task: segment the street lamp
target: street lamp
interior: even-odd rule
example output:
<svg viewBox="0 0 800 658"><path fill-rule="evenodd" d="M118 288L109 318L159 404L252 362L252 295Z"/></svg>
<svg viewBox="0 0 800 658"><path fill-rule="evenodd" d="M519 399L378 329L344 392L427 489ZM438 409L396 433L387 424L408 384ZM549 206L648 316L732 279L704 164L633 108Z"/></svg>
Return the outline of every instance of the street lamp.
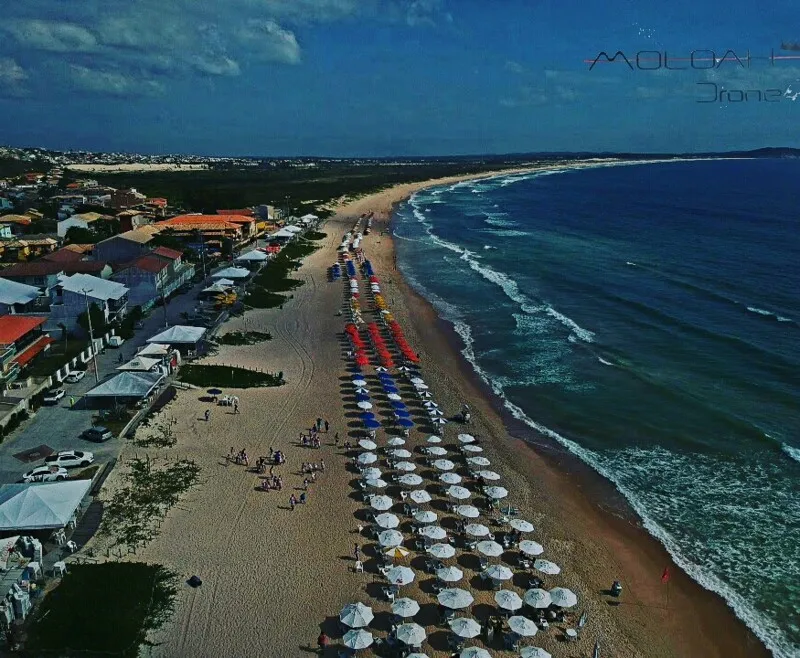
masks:
<svg viewBox="0 0 800 658"><path fill-rule="evenodd" d="M93 289L81 289L81 292L85 295L86 308L89 332L91 350L93 355L96 383L99 384L99 369L98 367L96 350L93 341L93 331L90 310L88 299L88 293L93 291Z"/></svg>

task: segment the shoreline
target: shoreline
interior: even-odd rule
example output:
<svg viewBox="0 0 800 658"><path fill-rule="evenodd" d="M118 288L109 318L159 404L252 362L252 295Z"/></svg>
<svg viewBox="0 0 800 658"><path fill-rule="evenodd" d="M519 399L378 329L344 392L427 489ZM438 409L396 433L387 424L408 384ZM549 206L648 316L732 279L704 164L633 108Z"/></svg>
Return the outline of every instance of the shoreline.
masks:
<svg viewBox="0 0 800 658"><path fill-rule="evenodd" d="M627 586L626 580L634 584L642 606L661 609L659 624L666 623L672 631L667 639L676 656L769 656L773 655L755 634L736 614L722 596L702 586L678 566L663 544L646 530L642 519L615 485L556 441L539 433L523 421L513 416L501 399L481 377L462 354L466 344L450 322L440 317L433 305L406 282L399 270L395 269L393 283L411 310L409 318L419 332L426 326L435 328L426 332L426 346L435 343L436 360L452 360L459 377L466 382L465 388L476 396L469 399L485 402L481 413L495 417L511 440L509 449L516 457L529 463L528 484L535 488L534 473L542 466L539 478L558 491L559 502L569 499L570 507L580 511L582 524L597 527L608 547L613 549L626 577L618 578ZM395 187L341 207L337 214L344 214L355 206L367 207L376 212L373 229L387 231L380 239L390 244L388 248L394 261L394 246L391 231L395 208L418 190L457 182L448 178ZM604 162L575 167L568 164L457 178L464 180L503 176L512 173L530 173L542 169L562 169L613 166ZM660 578L665 566L670 570L670 583L662 586ZM667 607L652 605L666 593ZM634 161L613 164L649 164L662 161ZM371 259L371 248L366 250L367 258ZM618 575L609 576L608 584ZM674 609L679 600L681 609ZM716 635L723 628L725 633Z"/></svg>

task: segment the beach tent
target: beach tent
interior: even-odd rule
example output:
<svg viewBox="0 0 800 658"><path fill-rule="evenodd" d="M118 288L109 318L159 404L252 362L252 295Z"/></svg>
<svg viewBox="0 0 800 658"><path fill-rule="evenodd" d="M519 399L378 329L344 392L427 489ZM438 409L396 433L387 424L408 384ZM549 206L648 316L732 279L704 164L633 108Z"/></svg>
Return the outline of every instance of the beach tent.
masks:
<svg viewBox="0 0 800 658"><path fill-rule="evenodd" d="M132 371L149 372L162 361L160 359L137 356L126 363L116 368L116 370L123 371Z"/></svg>
<svg viewBox="0 0 800 658"><path fill-rule="evenodd" d="M309 213L301 217L299 221L304 224L309 224L315 222L319 220L319 217L313 214Z"/></svg>
<svg viewBox="0 0 800 658"><path fill-rule="evenodd" d="M286 240L291 239L295 237L295 232L291 231L286 228L283 228L269 235L269 239Z"/></svg>
<svg viewBox="0 0 800 658"><path fill-rule="evenodd" d="M0 531L9 532L64 528L68 524L91 486L91 480L75 480L53 483L21 484L0 485Z"/></svg>
<svg viewBox="0 0 800 658"><path fill-rule="evenodd" d="M287 226L282 230L285 230L295 234L299 233L303 231L303 228L295 225L289 225L291 226Z"/></svg>
<svg viewBox="0 0 800 658"><path fill-rule="evenodd" d="M245 279L251 275L251 271L245 268L229 267L211 275L211 277L215 279L226 278L235 280L238 279Z"/></svg>
<svg viewBox="0 0 800 658"><path fill-rule="evenodd" d="M224 294L230 289L231 285L225 285L219 282L217 282L206 288L205 288L200 292L207 294Z"/></svg>
<svg viewBox="0 0 800 658"><path fill-rule="evenodd" d="M140 399L150 394L164 378L164 374L151 372L133 372L125 371L85 393L85 397L96 397L133 398Z"/></svg>
<svg viewBox="0 0 800 658"><path fill-rule="evenodd" d="M257 250L254 250L241 255L234 260L237 262L262 262L268 260L269 256L265 253Z"/></svg>
<svg viewBox="0 0 800 658"><path fill-rule="evenodd" d="M225 278L220 278L215 281L215 285L230 287L235 285L235 282L233 280Z"/></svg>
<svg viewBox="0 0 800 658"><path fill-rule="evenodd" d="M206 332L206 328L186 325L176 325L148 339L146 343L154 343L172 345L178 344L183 345L192 345L197 343L202 339Z"/></svg>
<svg viewBox="0 0 800 658"><path fill-rule="evenodd" d="M159 357L168 355L170 350L169 345L155 343L145 345L138 353L138 357Z"/></svg>

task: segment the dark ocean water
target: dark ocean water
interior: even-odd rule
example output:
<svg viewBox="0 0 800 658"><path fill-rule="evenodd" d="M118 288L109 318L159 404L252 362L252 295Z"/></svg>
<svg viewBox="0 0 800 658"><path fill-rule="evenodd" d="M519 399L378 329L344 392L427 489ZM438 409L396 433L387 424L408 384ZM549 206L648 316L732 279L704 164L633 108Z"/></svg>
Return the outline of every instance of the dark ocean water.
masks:
<svg viewBox="0 0 800 658"><path fill-rule="evenodd" d="M654 534L697 581L720 594L780 658L800 655L800 216L797 200L800 160L719 160L608 167L470 182L422 191L397 210L394 227L400 270L465 339L465 355L516 416L557 441L615 483Z"/></svg>

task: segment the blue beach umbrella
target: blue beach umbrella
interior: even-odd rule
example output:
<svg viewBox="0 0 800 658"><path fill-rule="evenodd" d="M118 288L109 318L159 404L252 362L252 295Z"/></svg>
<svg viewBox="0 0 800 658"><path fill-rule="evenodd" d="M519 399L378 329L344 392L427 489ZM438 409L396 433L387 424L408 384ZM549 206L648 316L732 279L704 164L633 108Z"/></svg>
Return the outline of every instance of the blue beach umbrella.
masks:
<svg viewBox="0 0 800 658"><path fill-rule="evenodd" d="M386 372L380 372L378 376L382 379L388 379L392 380L394 378L393 377L390 373Z"/></svg>
<svg viewBox="0 0 800 658"><path fill-rule="evenodd" d="M374 420L376 415L372 412L362 412L360 416L362 420L366 421L367 420Z"/></svg>
<svg viewBox="0 0 800 658"><path fill-rule="evenodd" d="M414 424L412 421L405 418L402 418L396 423L400 426L406 428L410 428L414 426Z"/></svg>
<svg viewBox="0 0 800 658"><path fill-rule="evenodd" d="M368 395L364 394L357 394L356 397L356 401L359 402L366 401L370 401L370 397Z"/></svg>
<svg viewBox="0 0 800 658"><path fill-rule="evenodd" d="M384 393L389 394L399 394L399 390L396 387L392 386L385 386L384 389Z"/></svg>
<svg viewBox="0 0 800 658"><path fill-rule="evenodd" d="M399 409L394 411L395 415L399 417L400 418L410 418L411 416L410 412L406 410Z"/></svg>
<svg viewBox="0 0 800 658"><path fill-rule="evenodd" d="M406 405L403 402L399 401L393 401L391 404L392 408L396 410L403 410L407 409Z"/></svg>
<svg viewBox="0 0 800 658"><path fill-rule="evenodd" d="M364 426L368 429L373 430L380 429L381 425L377 420L371 419L366 419L362 422L364 422Z"/></svg>

